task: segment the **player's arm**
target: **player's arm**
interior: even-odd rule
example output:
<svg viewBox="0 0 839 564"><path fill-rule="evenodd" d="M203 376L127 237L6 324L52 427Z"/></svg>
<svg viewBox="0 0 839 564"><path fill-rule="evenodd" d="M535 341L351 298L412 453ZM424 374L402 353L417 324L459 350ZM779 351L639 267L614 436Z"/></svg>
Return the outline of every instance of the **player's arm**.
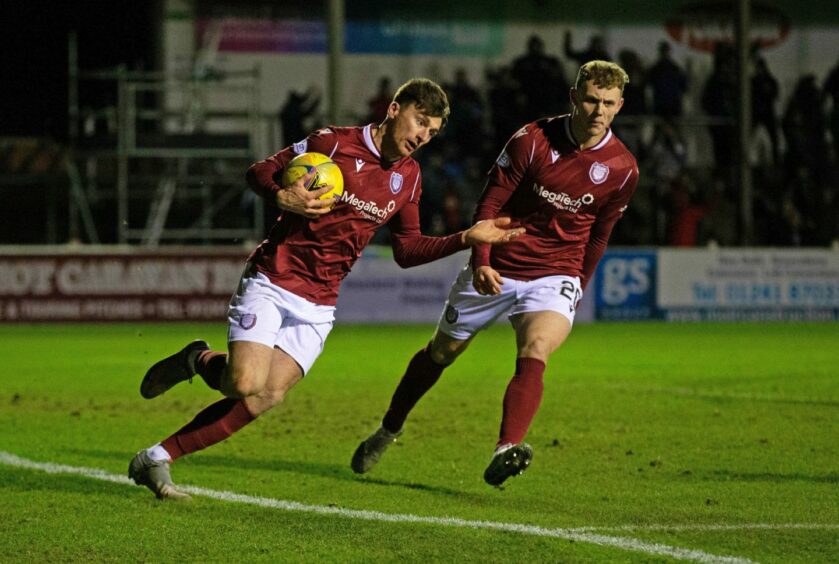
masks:
<svg viewBox="0 0 839 564"><path fill-rule="evenodd" d="M505 218L492 219L478 222L467 230L441 237L423 235L420 230L419 207L415 200L406 204L389 223L392 239L392 246L396 263L405 268L424 264L452 254L473 245L482 244L500 244L508 242L524 232L521 228L508 229L509 219Z"/></svg>
<svg viewBox="0 0 839 564"><path fill-rule="evenodd" d="M480 295L495 295L500 293L503 282L499 273L490 266L490 245L480 244L473 246L471 259L470 263L473 271L473 286ZM489 221L489 219L478 219L497 217L501 209L513 192L496 185L488 184L478 202L474 216L476 221ZM497 218L509 222L510 218Z"/></svg>
<svg viewBox="0 0 839 564"><path fill-rule="evenodd" d="M334 205L334 200L330 199L320 200L319 197L329 191L330 187L326 186L310 191L305 188L306 184L311 178L311 174L303 176L289 186L281 186L280 181L285 165L295 156L292 147L287 147L274 155L253 164L249 167L246 173L246 181L252 190L270 204L282 210L298 214L311 219L315 219L329 212ZM309 150L321 152L325 150L310 142Z"/></svg>
<svg viewBox="0 0 839 564"><path fill-rule="evenodd" d="M503 207L523 180L530 164L534 140L525 127L514 134L505 146L490 171L488 181L476 205L474 220L479 221L499 217ZM490 267L490 245L473 245L470 264L473 270L473 286L481 295L492 295L500 293L502 281L500 274Z"/></svg>
<svg viewBox="0 0 839 564"><path fill-rule="evenodd" d="M472 287L481 295L495 295L500 294L503 281L501 275L494 269L490 266L480 266L473 269L473 274Z"/></svg>
<svg viewBox="0 0 839 564"><path fill-rule="evenodd" d="M581 276L581 285L584 290L593 275L595 269L605 250L612 231L616 223L623 215L636 188L638 180L638 170L636 165L631 171L623 186L599 212L591 228L589 239L586 245Z"/></svg>

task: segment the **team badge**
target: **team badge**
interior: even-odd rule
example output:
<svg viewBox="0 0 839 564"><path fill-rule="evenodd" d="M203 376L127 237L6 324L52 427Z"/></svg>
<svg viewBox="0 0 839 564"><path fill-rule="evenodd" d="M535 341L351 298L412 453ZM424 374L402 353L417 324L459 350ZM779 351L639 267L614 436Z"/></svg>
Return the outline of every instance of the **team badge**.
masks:
<svg viewBox="0 0 839 564"><path fill-rule="evenodd" d="M402 188L403 184L403 177L400 173L393 172L390 178L390 190L394 195L400 192Z"/></svg>
<svg viewBox="0 0 839 564"><path fill-rule="evenodd" d="M595 184L600 184L604 182L608 177L610 168L606 165L596 162L591 165L589 172L589 176L591 180Z"/></svg>
<svg viewBox="0 0 839 564"><path fill-rule="evenodd" d="M459 314L458 310L449 304L447 304L445 311L445 318L446 322L452 324L456 322L459 318Z"/></svg>
<svg viewBox="0 0 839 564"><path fill-rule="evenodd" d="M510 164L510 158L506 150L503 150L497 159L496 163L497 163L499 167L504 168L508 167Z"/></svg>
<svg viewBox="0 0 839 564"><path fill-rule="evenodd" d="M257 318L256 314L250 313L244 313L239 318L239 325L245 330L249 330L253 328L256 324Z"/></svg>
<svg viewBox="0 0 839 564"><path fill-rule="evenodd" d="M307 152L308 141L305 138L304 140L297 142L293 144L293 151L297 154L301 154Z"/></svg>

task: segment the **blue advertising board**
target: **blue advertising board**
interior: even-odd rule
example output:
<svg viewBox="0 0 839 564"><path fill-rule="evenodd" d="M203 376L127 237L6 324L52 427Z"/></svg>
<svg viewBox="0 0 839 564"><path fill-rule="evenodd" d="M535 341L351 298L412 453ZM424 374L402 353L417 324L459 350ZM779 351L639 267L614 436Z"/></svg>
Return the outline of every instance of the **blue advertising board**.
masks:
<svg viewBox="0 0 839 564"><path fill-rule="evenodd" d="M656 250L607 251L600 262L593 280L595 295L595 318L599 320L634 320L658 318L659 314L656 303L657 256Z"/></svg>

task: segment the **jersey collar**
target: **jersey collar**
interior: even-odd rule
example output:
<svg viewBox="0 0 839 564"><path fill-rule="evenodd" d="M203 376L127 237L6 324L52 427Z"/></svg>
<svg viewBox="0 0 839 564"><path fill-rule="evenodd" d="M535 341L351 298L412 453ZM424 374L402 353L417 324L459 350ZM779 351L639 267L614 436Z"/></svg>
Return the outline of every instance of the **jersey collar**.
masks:
<svg viewBox="0 0 839 564"><path fill-rule="evenodd" d="M568 139L578 150L581 150L577 141L574 137L570 127L571 121L571 114L568 114L564 124L565 131ZM595 151L600 149L607 144L613 135L611 128L609 128L601 140L594 146L585 151Z"/></svg>
<svg viewBox="0 0 839 564"><path fill-rule="evenodd" d="M363 129L363 137L364 143L371 152L372 152L380 161L382 157L373 140L372 134L372 130L373 124L367 124Z"/></svg>

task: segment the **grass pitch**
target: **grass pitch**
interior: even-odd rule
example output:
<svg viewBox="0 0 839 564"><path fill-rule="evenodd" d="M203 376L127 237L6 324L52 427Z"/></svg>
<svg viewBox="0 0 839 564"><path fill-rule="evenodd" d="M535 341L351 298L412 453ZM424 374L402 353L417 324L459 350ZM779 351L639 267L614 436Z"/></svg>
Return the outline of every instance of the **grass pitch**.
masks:
<svg viewBox="0 0 839 564"><path fill-rule="evenodd" d="M348 466L357 443L376 427L408 359L430 338L431 326L336 326L315 368L282 404L224 443L175 462L172 476L177 483L211 489L216 497L196 496L192 503L159 502L147 489L125 484L123 476L134 452L167 436L218 396L197 379L149 402L139 397L138 384L148 365L194 338L204 337L217 347L224 346L225 325L0 325L4 367L0 381L0 537L6 562L76 561L537 562L657 562L683 559L707 562L837 562L839 542L839 324L599 324L579 325L548 365L543 403L527 438L536 451L530 470L496 490L484 484L481 477L497 435L503 392L514 368L513 332L504 324L483 333L415 409L401 438L371 473L356 477Z"/></svg>

